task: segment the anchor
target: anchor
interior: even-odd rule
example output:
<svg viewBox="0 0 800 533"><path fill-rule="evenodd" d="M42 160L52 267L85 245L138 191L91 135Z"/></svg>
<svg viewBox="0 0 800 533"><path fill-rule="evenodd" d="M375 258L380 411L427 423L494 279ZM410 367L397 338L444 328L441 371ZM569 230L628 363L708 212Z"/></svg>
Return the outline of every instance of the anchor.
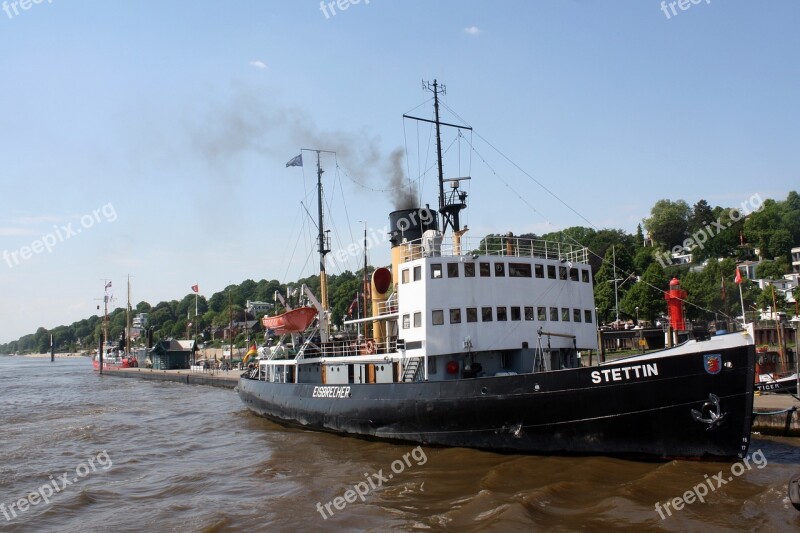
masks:
<svg viewBox="0 0 800 533"><path fill-rule="evenodd" d="M710 392L709 396L709 400L704 403L700 411L693 409L690 411L694 420L708 425L707 430L711 430L719 427L726 415L725 413L721 413L719 398L714 394Z"/></svg>

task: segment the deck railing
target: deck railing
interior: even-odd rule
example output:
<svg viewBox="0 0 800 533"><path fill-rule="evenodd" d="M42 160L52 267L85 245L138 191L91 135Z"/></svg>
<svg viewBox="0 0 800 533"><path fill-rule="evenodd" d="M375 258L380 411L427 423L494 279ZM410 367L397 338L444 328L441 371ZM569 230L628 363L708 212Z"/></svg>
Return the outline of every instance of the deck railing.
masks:
<svg viewBox="0 0 800 533"><path fill-rule="evenodd" d="M406 261L430 256L451 257L470 255L501 256L508 257L531 257L577 263L588 263L588 248L578 245L548 240L501 236L494 236L481 239L462 238L459 245L448 239L435 239L423 238L403 243L402 261Z"/></svg>

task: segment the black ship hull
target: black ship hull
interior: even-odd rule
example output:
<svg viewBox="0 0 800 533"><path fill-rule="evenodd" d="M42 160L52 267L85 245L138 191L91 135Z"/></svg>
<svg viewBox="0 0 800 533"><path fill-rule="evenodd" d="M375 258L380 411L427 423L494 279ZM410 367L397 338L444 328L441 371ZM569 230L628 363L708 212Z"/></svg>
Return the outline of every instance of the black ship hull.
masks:
<svg viewBox="0 0 800 533"><path fill-rule="evenodd" d="M742 345L709 353L699 344L695 353L657 357L623 359L608 365L529 374L442 381L376 384L323 385L267 382L242 376L237 392L249 410L279 423L347 435L444 446L465 447L514 453L604 455L644 459L690 458L707 459L730 459L744 457L749 446L753 398L754 368L754 346Z"/></svg>

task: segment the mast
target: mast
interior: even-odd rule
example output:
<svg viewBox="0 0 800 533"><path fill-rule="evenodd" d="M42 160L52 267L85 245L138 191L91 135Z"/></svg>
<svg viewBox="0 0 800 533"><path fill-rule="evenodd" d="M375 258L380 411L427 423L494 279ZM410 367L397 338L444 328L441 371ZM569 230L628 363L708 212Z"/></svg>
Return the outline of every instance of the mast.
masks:
<svg viewBox="0 0 800 533"><path fill-rule="evenodd" d="M461 235L467 230L461 228L459 218L460 211L466 208L466 202L467 192L458 189L460 181L471 179L467 177L461 177L445 179L443 172L443 158L441 142L441 126L453 127L459 129L472 130L472 127L443 122L440 120L439 103L439 94L446 94L446 87L435 80L431 82L423 82L423 89L433 92L434 98L434 120L416 117L404 114L403 117L419 121L431 123L435 125L439 190L439 211L442 216L442 234L446 233L449 226L453 231L454 247L460 250L460 243ZM450 182L451 191L449 195L445 195L444 182Z"/></svg>
<svg viewBox="0 0 800 533"><path fill-rule="evenodd" d="M125 341L126 343L125 348L126 355L130 355L130 331L131 327L130 318L131 302L130 298L131 294L130 283L130 276L128 273L127 278L127 295L126 318L126 322Z"/></svg>
<svg viewBox="0 0 800 533"><path fill-rule="evenodd" d="M323 218L322 180L323 169L321 169L320 156L321 150L316 150L317 156L317 175L318 181L317 185L318 213L318 231L320 280L321 304L327 314L329 307L327 288L327 280L325 262L325 255L330 251L326 246Z"/></svg>

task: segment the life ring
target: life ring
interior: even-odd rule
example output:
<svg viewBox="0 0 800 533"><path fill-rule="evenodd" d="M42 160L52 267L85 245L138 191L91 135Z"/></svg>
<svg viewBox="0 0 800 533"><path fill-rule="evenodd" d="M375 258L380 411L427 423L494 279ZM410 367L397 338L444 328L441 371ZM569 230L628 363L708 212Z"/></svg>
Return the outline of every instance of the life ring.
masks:
<svg viewBox="0 0 800 533"><path fill-rule="evenodd" d="M365 350L367 354L375 354L376 352L376 348L375 343L372 339L368 339L370 340L367 340L365 346Z"/></svg>

